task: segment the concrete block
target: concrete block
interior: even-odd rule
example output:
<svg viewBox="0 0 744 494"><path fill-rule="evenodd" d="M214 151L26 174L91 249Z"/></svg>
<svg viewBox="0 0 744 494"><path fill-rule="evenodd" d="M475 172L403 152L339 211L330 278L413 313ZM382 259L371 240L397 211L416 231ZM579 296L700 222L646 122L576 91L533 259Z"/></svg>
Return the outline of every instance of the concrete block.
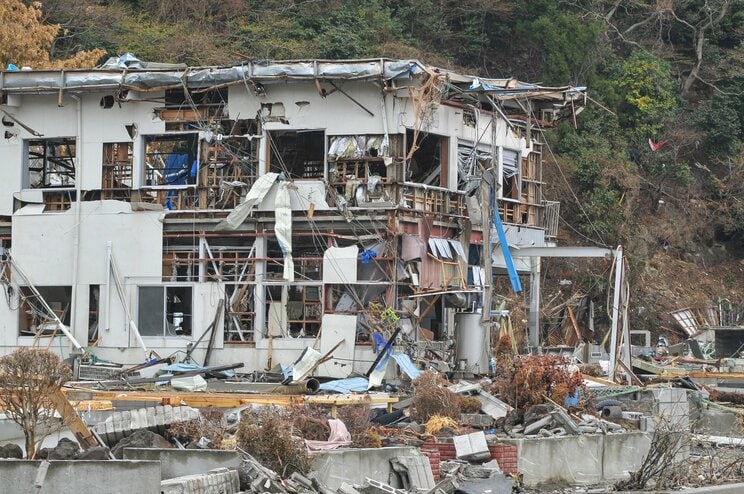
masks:
<svg viewBox="0 0 744 494"><path fill-rule="evenodd" d="M455 447L456 457L460 459L470 460L490 458L490 453L485 435L482 431L465 435L455 436L453 440Z"/></svg>
<svg viewBox="0 0 744 494"><path fill-rule="evenodd" d="M162 481L160 487L161 494L235 494L240 493L240 484L237 470L231 470L224 468L219 468L204 474L199 474L179 477Z"/></svg>
<svg viewBox="0 0 744 494"><path fill-rule="evenodd" d="M525 426L524 433L525 435L529 435L533 434L537 432L542 428L549 427L553 420L553 415L548 415L530 424Z"/></svg>
<svg viewBox="0 0 744 494"><path fill-rule="evenodd" d="M475 427L489 427L493 425L493 419L491 416L483 414L460 414L460 423L465 425L469 425Z"/></svg>
<svg viewBox="0 0 744 494"><path fill-rule="evenodd" d="M406 491L394 488L387 484L368 478L366 478L364 483L360 491L365 494L407 494Z"/></svg>
<svg viewBox="0 0 744 494"><path fill-rule="evenodd" d="M351 485L347 483L343 482L336 491L337 494L362 494L358 490Z"/></svg>
<svg viewBox="0 0 744 494"><path fill-rule="evenodd" d="M566 431L572 434L578 434L579 430L578 426L568 414L562 410L559 409L552 412L551 411L551 415L555 421L561 425Z"/></svg>

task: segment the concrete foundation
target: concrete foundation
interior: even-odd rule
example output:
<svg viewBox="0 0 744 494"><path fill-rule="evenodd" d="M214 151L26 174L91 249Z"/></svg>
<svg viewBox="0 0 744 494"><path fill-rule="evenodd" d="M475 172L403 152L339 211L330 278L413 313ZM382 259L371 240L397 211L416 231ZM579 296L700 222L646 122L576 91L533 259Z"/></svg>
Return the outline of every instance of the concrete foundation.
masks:
<svg viewBox="0 0 744 494"><path fill-rule="evenodd" d="M204 473L220 467L233 468L238 468L240 464L240 457L236 451L204 449L182 449L136 448L125 448L123 455L125 460L143 460L160 461L161 469L161 480L169 479L188 475Z"/></svg>
<svg viewBox="0 0 744 494"><path fill-rule="evenodd" d="M16 494L99 494L103 492L114 494L148 493L159 492L161 480L160 463L155 461L56 461L0 460L0 478L3 486L0 491Z"/></svg>
<svg viewBox="0 0 744 494"><path fill-rule="evenodd" d="M425 459L427 458L415 447L389 447L387 448L342 449L312 453L313 462L312 467L318 481L332 491L337 490L344 482L348 484L362 484L366 478L374 479L396 488L404 487L393 472L390 460L402 456L420 456Z"/></svg>
<svg viewBox="0 0 744 494"><path fill-rule="evenodd" d="M523 476L524 484L529 487L544 486L595 484L628 478L630 472L638 469L650 446L651 435L640 432L630 432L621 434L565 436L561 437L512 439L504 441L516 445L518 458L517 469Z"/></svg>

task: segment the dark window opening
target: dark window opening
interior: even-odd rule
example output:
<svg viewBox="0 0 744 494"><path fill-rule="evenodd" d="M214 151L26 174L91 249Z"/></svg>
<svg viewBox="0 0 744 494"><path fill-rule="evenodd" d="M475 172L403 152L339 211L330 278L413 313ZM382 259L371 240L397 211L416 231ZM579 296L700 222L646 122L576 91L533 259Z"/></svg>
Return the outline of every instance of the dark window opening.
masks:
<svg viewBox="0 0 744 494"><path fill-rule="evenodd" d="M182 134L174 135L145 136L146 147L145 152L145 185L151 186L160 185L178 185L195 184L198 173L198 143L197 134Z"/></svg>
<svg viewBox="0 0 744 494"><path fill-rule="evenodd" d="M324 144L325 140L324 131L273 131L269 132L269 151L268 155L269 171L283 173L290 179L318 179L324 177Z"/></svg>
<svg viewBox="0 0 744 494"><path fill-rule="evenodd" d="M412 182L436 186L447 187L448 161L448 138L432 134L426 134L420 133L416 143L417 147L409 162L406 179ZM409 154L414 144L414 132L408 128L406 135L406 141L408 145L407 154Z"/></svg>
<svg viewBox="0 0 744 494"><path fill-rule="evenodd" d="M94 343L97 341L99 333L99 319L100 285L89 285L89 298L88 321L88 339L89 343Z"/></svg>
<svg viewBox="0 0 744 494"><path fill-rule="evenodd" d="M54 138L50 139L30 140L26 141L26 158L28 177L28 188L74 187L76 172L76 143L75 138Z"/></svg>
<svg viewBox="0 0 744 494"><path fill-rule="evenodd" d="M139 287L138 324L138 330L142 336L187 336L192 334L192 288L188 286L145 286Z"/></svg>
<svg viewBox="0 0 744 494"><path fill-rule="evenodd" d="M59 331L55 318L46 309L41 299L48 305L54 313L67 327L70 323L70 318L72 295L72 286L39 286L35 288L41 297L36 296L30 287L21 287L20 293L19 324L19 335L52 334Z"/></svg>

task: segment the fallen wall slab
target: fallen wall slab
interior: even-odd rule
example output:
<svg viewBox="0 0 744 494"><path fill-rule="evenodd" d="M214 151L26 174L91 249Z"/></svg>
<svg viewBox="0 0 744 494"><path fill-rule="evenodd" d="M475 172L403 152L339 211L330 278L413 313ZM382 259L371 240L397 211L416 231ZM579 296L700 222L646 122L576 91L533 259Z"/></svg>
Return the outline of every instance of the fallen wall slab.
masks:
<svg viewBox="0 0 744 494"><path fill-rule="evenodd" d="M649 449L651 441L651 435L643 432L630 432L604 435L600 434L589 434L573 436L509 439L502 441L517 445L517 469L523 476L524 485L531 487L546 485L577 485L610 482L627 478L631 472L638 469Z"/></svg>
<svg viewBox="0 0 744 494"><path fill-rule="evenodd" d="M411 457L420 456L425 459L427 458L417 448L403 446L398 447L351 449L341 449L311 453L312 457L312 468L316 479L331 491L337 490L343 483L352 484L362 484L367 477L386 483L395 488L402 488L391 466L391 460L397 457ZM428 462L425 467L429 467Z"/></svg>
<svg viewBox="0 0 744 494"><path fill-rule="evenodd" d="M103 492L114 494L122 494L159 492L161 480L160 463L155 461L68 461L0 460L0 478L4 487L0 490L17 494L99 494Z"/></svg>
<svg viewBox="0 0 744 494"><path fill-rule="evenodd" d="M196 474L205 473L220 467L233 468L239 468L241 461L239 454L235 450L191 449L131 448L125 448L123 454L125 460L143 460L160 461L161 467L161 480Z"/></svg>

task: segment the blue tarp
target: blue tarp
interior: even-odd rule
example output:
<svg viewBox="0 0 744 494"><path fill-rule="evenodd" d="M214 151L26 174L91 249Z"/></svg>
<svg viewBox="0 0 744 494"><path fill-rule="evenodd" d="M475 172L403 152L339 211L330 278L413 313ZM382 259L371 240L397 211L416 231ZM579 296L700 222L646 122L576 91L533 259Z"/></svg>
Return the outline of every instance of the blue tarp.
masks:
<svg viewBox="0 0 744 494"><path fill-rule="evenodd" d="M411 360L408 355L400 352L396 352L391 355L395 360L400 368L410 379L415 380L420 376L421 372L415 365Z"/></svg>
<svg viewBox="0 0 744 494"><path fill-rule="evenodd" d="M364 377L354 377L352 378L341 379L327 382L320 385L320 390L334 392L342 394L350 394L354 392L366 392L368 388L368 379Z"/></svg>

